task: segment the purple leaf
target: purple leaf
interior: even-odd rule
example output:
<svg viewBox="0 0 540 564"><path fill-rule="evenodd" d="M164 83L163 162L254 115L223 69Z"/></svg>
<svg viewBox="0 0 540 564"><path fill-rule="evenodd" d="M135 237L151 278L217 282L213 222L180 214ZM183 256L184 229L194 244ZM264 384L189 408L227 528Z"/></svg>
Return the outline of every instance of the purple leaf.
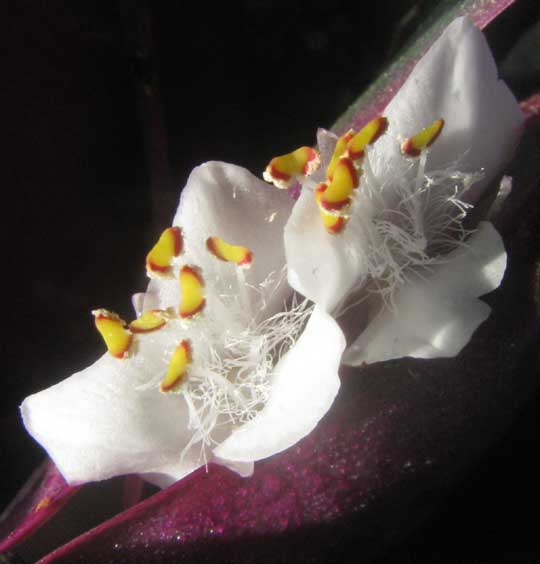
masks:
<svg viewBox="0 0 540 564"><path fill-rule="evenodd" d="M63 506L76 492L79 488L67 485L53 463L47 460L37 468L25 485L4 512L0 521L0 552L6 551L22 541L36 530L60 510Z"/></svg>

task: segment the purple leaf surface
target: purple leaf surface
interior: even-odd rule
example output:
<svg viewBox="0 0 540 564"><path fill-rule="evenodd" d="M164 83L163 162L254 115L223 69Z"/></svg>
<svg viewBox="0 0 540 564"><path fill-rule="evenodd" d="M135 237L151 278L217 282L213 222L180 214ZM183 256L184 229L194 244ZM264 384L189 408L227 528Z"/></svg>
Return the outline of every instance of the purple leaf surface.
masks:
<svg viewBox="0 0 540 564"><path fill-rule="evenodd" d="M67 485L65 481L51 461L46 460L42 465L38 467L16 497L3 513L0 522L0 552L8 550L25 539L58 512L76 492L78 488Z"/></svg>

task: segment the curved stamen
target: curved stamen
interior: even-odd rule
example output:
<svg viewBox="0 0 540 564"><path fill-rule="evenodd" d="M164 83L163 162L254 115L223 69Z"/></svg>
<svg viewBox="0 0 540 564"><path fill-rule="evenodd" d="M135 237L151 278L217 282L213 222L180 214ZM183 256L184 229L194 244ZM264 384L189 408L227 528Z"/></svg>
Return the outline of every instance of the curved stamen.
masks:
<svg viewBox="0 0 540 564"><path fill-rule="evenodd" d="M253 254L251 250L246 247L229 244L222 239L216 236L207 238L206 243L207 248L211 254L220 260L233 263L240 267L249 268L253 260Z"/></svg>
<svg viewBox="0 0 540 564"><path fill-rule="evenodd" d="M149 310L143 313L140 317L129 324L129 329L134 333L148 333L162 328L167 322L168 315L166 311L157 309Z"/></svg>
<svg viewBox="0 0 540 564"><path fill-rule="evenodd" d="M420 156L422 152L433 144L441 133L445 122L443 118L439 118L430 125L413 136L404 140L401 146L401 151L404 156L411 157L416 157Z"/></svg>
<svg viewBox="0 0 540 564"><path fill-rule="evenodd" d="M180 281L181 297L181 301L179 309L179 314L181 318L188 318L193 316L202 311L205 305L204 288L204 282L199 270L193 266L186 265L181 268L179 277Z"/></svg>
<svg viewBox="0 0 540 564"><path fill-rule="evenodd" d="M320 156L317 150L310 147L305 146L297 149L287 154L273 158L268 165L263 173L263 178L268 182L272 183L278 188L285 189L290 187L296 176L303 175L311 175L320 165Z"/></svg>
<svg viewBox="0 0 540 564"><path fill-rule="evenodd" d="M354 160L362 159L364 156L366 147L375 143L380 136L385 133L388 127L388 122L387 118L383 116L379 116L366 124L347 144L347 153L349 157Z"/></svg>
<svg viewBox="0 0 540 564"><path fill-rule="evenodd" d="M329 233L336 234L340 232L344 229L346 222L346 217L329 213L321 206L321 199L327 188L327 184L322 183L314 192L315 199L319 207L319 210L324 226Z"/></svg>
<svg viewBox="0 0 540 564"><path fill-rule="evenodd" d="M183 239L180 227L170 227L163 231L157 242L148 254L146 258L146 266L148 277L165 276L170 275L172 261L174 257L179 256L183 249Z"/></svg>
<svg viewBox="0 0 540 564"><path fill-rule="evenodd" d="M188 366L192 361L192 356L191 345L189 341L185 339L179 343L174 352L168 367L166 375L160 384L160 391L164 393L177 391L181 385L185 380L187 376Z"/></svg>
<svg viewBox="0 0 540 564"><path fill-rule="evenodd" d="M116 358L123 359L127 357L132 340L132 333L125 327L126 323L116 313L103 309L98 309L91 312L95 317L95 324L105 343L110 354Z"/></svg>
<svg viewBox="0 0 540 564"><path fill-rule="evenodd" d="M347 150L347 146L355 134L354 130L350 129L337 140L335 148L329 164L326 171L326 176L328 180L332 180L333 173L340 160L344 155L345 151Z"/></svg>
<svg viewBox="0 0 540 564"><path fill-rule="evenodd" d="M338 211L349 206L351 202L351 196L354 189L358 187L359 183L358 173L353 164L352 160L343 157L338 163L334 171L331 182L328 183L327 188L322 194L319 203L326 211Z"/></svg>

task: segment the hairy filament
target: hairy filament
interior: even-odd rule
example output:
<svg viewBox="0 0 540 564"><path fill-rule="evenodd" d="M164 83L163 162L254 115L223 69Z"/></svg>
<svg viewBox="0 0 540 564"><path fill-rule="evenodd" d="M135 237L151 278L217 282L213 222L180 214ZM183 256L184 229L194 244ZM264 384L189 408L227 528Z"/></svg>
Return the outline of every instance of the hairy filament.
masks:
<svg viewBox="0 0 540 564"><path fill-rule="evenodd" d="M411 275L418 276L422 271L445 261L448 253L464 243L470 231L464 228L463 221L472 205L463 200L470 187L483 178L483 173L469 173L458 171L456 162L444 169L425 173L429 152L424 153L410 165L405 174L388 178L382 183L375 175L370 161L371 151L367 151L363 165L362 185L356 196L352 215L359 214L361 218L359 234L366 244L358 246L367 273L348 294L355 297L354 304L360 303L371 294L378 294L388 308L394 309L394 295L397 288L410 280ZM342 316L353 306L346 301L338 307L337 316ZM365 295L359 295L362 289Z"/></svg>
<svg viewBox="0 0 540 564"><path fill-rule="evenodd" d="M205 447L216 445L224 438L220 436L220 429L230 425L240 425L254 418L268 400L270 392L270 381L274 368L279 361L295 344L313 310L313 305L306 300L298 302L295 297L287 310L279 312L261 322L254 320L239 333L223 335L219 351L214 345L215 339L210 335L205 343L208 352L194 362L189 378L181 391L186 400L189 413L190 428L194 431L188 444L183 451L182 456L195 445L199 444L201 456L205 456Z"/></svg>

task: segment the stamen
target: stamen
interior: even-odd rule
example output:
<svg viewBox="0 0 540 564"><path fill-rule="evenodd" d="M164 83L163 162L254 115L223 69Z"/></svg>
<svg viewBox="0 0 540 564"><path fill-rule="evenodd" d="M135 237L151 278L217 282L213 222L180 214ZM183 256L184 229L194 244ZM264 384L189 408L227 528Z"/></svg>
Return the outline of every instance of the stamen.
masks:
<svg viewBox="0 0 540 564"><path fill-rule="evenodd" d="M226 242L222 239L216 236L207 238L206 245L210 253L220 260L227 262L232 262L241 267L246 268L250 268L253 258L253 253L246 247L233 245Z"/></svg>
<svg viewBox="0 0 540 564"><path fill-rule="evenodd" d="M305 146L297 149L287 154L273 158L268 165L263 173L263 178L268 182L272 183L278 188L285 189L290 187L296 176L301 175L311 175L320 165L320 156L317 150L310 147Z"/></svg>
<svg viewBox="0 0 540 564"><path fill-rule="evenodd" d="M95 317L95 325L105 342L109 353L113 356L120 359L126 358L132 341L132 333L125 327L126 323L116 314L105 309L98 309L91 312Z"/></svg>
<svg viewBox="0 0 540 564"><path fill-rule="evenodd" d="M215 444L215 432L219 427L230 424L237 425L253 419L269 399L273 370L280 359L296 343L313 309L312 304L306 300L299 304L293 300L291 307L272 316L259 323L253 321L245 325L242 331L220 333L219 348L214 348L215 340L212 336L206 343L197 343L197 347L208 344L207 352L201 355L189 370L189 375L181 389L189 411L189 420L194 433L182 453L183 457L193 445L200 444L201 454L204 460L204 447Z"/></svg>
<svg viewBox="0 0 540 564"><path fill-rule="evenodd" d="M347 158L341 158L334 171L332 179L325 190L322 193L319 203L326 211L334 211L341 210L351 204L350 197L354 189L358 187L359 181L358 174L351 160Z"/></svg>
<svg viewBox="0 0 540 564"><path fill-rule="evenodd" d="M368 123L348 142L347 147L349 159L357 160L363 158L365 153L366 146L371 145L384 133L385 133L388 127L388 122L387 118L383 116L379 116Z"/></svg>
<svg viewBox="0 0 540 564"><path fill-rule="evenodd" d="M401 145L401 151L404 156L413 157L418 157L422 152L433 144L442 131L445 122L443 118L439 118L430 125L410 138L405 139Z"/></svg>
<svg viewBox="0 0 540 564"><path fill-rule="evenodd" d="M245 278L243 269L239 268L236 271L237 282L238 294L240 301L241 311L245 317L249 317L251 310L250 304L250 300L248 294L248 286Z"/></svg>
<svg viewBox="0 0 540 564"><path fill-rule="evenodd" d="M183 249L183 239L180 227L171 227L164 230L157 242L148 254L146 258L146 263L147 273L149 277L155 277L166 276L170 274L172 261L174 257L179 256Z"/></svg>
<svg viewBox="0 0 540 564"><path fill-rule="evenodd" d="M344 216L328 213L321 205L321 199L327 188L327 184L322 183L314 192L316 202L319 206L320 213L324 226L329 233L334 234L341 232L344 228L347 220Z"/></svg>
<svg viewBox="0 0 540 564"><path fill-rule="evenodd" d="M134 333L148 333L160 329L167 323L168 317L168 313L163 310L155 309L153 310L149 310L143 313L140 317L129 324L129 329Z"/></svg>
<svg viewBox="0 0 540 564"><path fill-rule="evenodd" d="M188 365L192 362L192 354L190 342L187 340L182 340L178 345L170 361L166 375L160 384L160 391L164 393L177 391L186 378Z"/></svg>
<svg viewBox="0 0 540 564"><path fill-rule="evenodd" d="M348 144L353 137L355 133L353 129L350 129L338 139L331 159L326 171L326 177L331 180L335 169L339 161L344 155Z"/></svg>
<svg viewBox="0 0 540 564"><path fill-rule="evenodd" d="M181 303L180 302L179 314L181 318L189 318L202 311L205 305L204 290L204 282L199 270L195 267L186 265L181 268L180 273Z"/></svg>

